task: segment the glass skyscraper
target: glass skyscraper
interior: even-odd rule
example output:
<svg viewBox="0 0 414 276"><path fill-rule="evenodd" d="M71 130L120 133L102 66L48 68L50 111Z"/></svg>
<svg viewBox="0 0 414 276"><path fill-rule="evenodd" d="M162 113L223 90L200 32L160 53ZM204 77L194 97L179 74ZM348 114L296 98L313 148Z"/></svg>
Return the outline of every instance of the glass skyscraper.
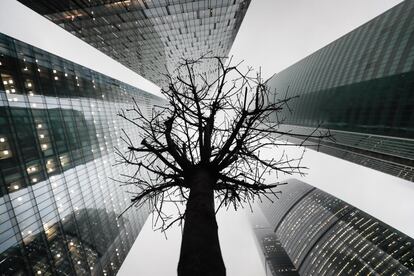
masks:
<svg viewBox="0 0 414 276"><path fill-rule="evenodd" d="M299 276L299 274L279 240L274 232L274 228L263 215L260 209L257 205L253 205L254 211L248 215L256 240L256 245L262 252L262 262L265 268L266 276Z"/></svg>
<svg viewBox="0 0 414 276"><path fill-rule="evenodd" d="M168 71L172 72L180 58L198 58L202 55L208 54L218 56L227 56L249 5L251 0L183 0L177 1L155 0L144 0L140 1L130 0L97 0L89 1L67 0L56 1L44 0L18 0L22 3L106 54L158 85L164 81L163 74ZM206 71L215 69L212 64L206 63L204 70Z"/></svg>
<svg viewBox="0 0 414 276"><path fill-rule="evenodd" d="M119 110L130 106L132 96L148 116L155 104L166 105L166 101L151 94L0 33L0 254L0 275L115 275L139 233L150 211L148 206L138 210L134 209L118 217L130 202L127 192L134 187L120 187L112 179L124 174L131 175L127 168L115 166L114 147L121 147L121 132L126 130L131 138L138 137L137 130L115 115ZM104 1L99 0L85 1L70 0L58 1L38 0L19 1L71 33L161 87L164 73L173 69L181 57L195 58L203 54L218 56L227 56L251 0L200 1L132 1L128 0ZM206 72L211 69L208 64L202 69Z"/></svg>
<svg viewBox="0 0 414 276"><path fill-rule="evenodd" d="M406 235L351 205L327 193L300 181L292 179L287 181L287 185L281 186L282 196L273 202L265 201L259 205L274 234L274 247L282 246L300 275L414 275L414 240Z"/></svg>
<svg viewBox="0 0 414 276"><path fill-rule="evenodd" d="M2 34L0 34L0 244L0 275L115 275L135 240L149 213L149 208L133 209L118 218L119 214L129 205L130 201L125 188L110 180L126 172L124 168L113 166L115 160L114 147L120 146L121 129L125 130L133 137L137 137L136 130L116 115L120 108L130 107L131 97L135 98L145 112L151 112L153 104L164 104L163 100L153 95Z"/></svg>
<svg viewBox="0 0 414 276"><path fill-rule="evenodd" d="M414 180L414 22L414 1L407 0L389 10L270 78L267 83L272 90L276 89L280 96L300 96L289 103L293 113L286 112L283 129L303 134L311 133L318 125L322 129L330 129L336 141L323 141L319 151L412 181ZM309 140L310 144L316 141Z"/></svg>

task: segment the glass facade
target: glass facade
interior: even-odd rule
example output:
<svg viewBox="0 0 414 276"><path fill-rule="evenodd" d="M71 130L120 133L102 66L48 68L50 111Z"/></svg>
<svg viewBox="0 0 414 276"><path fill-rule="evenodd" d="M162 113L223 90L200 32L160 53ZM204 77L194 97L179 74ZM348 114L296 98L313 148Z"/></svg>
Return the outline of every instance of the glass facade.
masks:
<svg viewBox="0 0 414 276"><path fill-rule="evenodd" d="M285 125L301 126L303 131L308 132L319 126L333 130L337 143L327 143L319 149L327 153L413 181L414 177L414 97L414 37L414 2L407 0L384 13L272 77L267 82L272 90L276 89L281 95L300 96L289 103L294 113L286 113Z"/></svg>
<svg viewBox="0 0 414 276"><path fill-rule="evenodd" d="M300 276L296 268L292 263L284 248L282 247L281 243L273 231L273 228L257 206L254 206L254 213L251 213L248 217L252 226L253 232L256 238L256 244L262 253L262 262L265 268L266 276Z"/></svg>
<svg viewBox="0 0 414 276"><path fill-rule="evenodd" d="M128 102L134 96L146 112L150 112L153 104L163 104L162 100L150 94L21 42L0 33L0 251L0 275L115 275L143 225L149 212L148 208L127 212L123 217L117 217L130 202L124 187L120 187L109 179L118 177L125 169L112 166L115 159L113 148L120 145L120 133L122 129L129 131L131 127L115 115L120 109L129 106Z"/></svg>
<svg viewBox="0 0 414 276"><path fill-rule="evenodd" d="M92 0L88 1L70 0L51 1L47 0L18 0L22 3L111 57L158 85L163 82L163 75L167 69L171 72L175 67L180 58L197 58L205 54L210 54L220 56L227 56L249 5L251 0L182 0L178 1L158 0L144 0L140 1L128 0ZM206 64L204 70L213 70L212 64Z"/></svg>
<svg viewBox="0 0 414 276"><path fill-rule="evenodd" d="M414 275L414 240L386 224L339 199L329 194L297 180L290 180L288 185L282 186L282 192L288 194L302 194L302 196L290 198L292 202L288 205L277 200L273 204L267 203L260 206L271 223L278 226L274 230L277 238L293 263L300 275ZM279 209L285 210L284 216L279 216L280 221L272 221L268 214ZM298 188L301 192L297 193Z"/></svg>

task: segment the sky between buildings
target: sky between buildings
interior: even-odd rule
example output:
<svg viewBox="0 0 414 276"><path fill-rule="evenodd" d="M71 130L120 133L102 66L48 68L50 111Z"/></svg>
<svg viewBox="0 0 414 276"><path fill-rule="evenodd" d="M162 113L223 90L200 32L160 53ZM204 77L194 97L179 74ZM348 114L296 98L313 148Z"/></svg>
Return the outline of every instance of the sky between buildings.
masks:
<svg viewBox="0 0 414 276"><path fill-rule="evenodd" d="M0 32L66 59L136 87L153 94L160 96L160 88L154 84L98 50L60 27L16 0L0 0Z"/></svg>
<svg viewBox="0 0 414 276"><path fill-rule="evenodd" d="M248 64L257 68L260 66L265 79L282 70L385 11L403 1L399 0L252 0L230 54L237 60L244 60ZM320 153L309 151L305 154L304 164L309 167L308 176L301 179L350 203L373 215L414 238L414 223L406 220L414 211L414 205L411 200L414 196L414 188L411 182L406 181ZM168 241L161 233L151 231L151 220L148 220L121 268L118 275L122 276L139 275L171 276L176 274L181 238L179 229L172 229L168 234ZM236 214L232 212L220 212L218 218L220 241L228 276L258 276L265 275L249 224L242 211ZM294 150L289 154L298 156L301 152ZM389 195L389 190L393 190L393 195Z"/></svg>

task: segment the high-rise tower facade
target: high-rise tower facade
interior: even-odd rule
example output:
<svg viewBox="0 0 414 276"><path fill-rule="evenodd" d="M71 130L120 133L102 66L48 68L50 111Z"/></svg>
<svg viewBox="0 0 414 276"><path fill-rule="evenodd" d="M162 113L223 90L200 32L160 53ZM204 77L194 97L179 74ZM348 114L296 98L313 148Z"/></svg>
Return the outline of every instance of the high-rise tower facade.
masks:
<svg viewBox="0 0 414 276"><path fill-rule="evenodd" d="M162 100L148 93L7 36L0 33L0 247L0 275L115 275L127 254L145 221L149 212L148 208L136 209L117 218L130 202L125 190L109 179L119 177L123 169L114 166L114 148L120 145L121 128L130 132L132 127L115 115L119 110L128 106L131 97L135 97L145 111L150 111L154 103L163 104Z"/></svg>
<svg viewBox="0 0 414 276"><path fill-rule="evenodd" d="M272 90L276 89L280 96L300 96L289 103L293 113L286 112L284 124L282 128L304 134L310 133L318 126L322 129L330 129L336 141L323 141L319 151L409 180L414 181L414 25L414 1L407 0L389 10L270 78L267 83Z"/></svg>
<svg viewBox="0 0 414 276"><path fill-rule="evenodd" d="M164 80L162 74L173 70L180 58L197 58L205 54L220 56L226 56L229 52L251 0L182 0L178 1L146 0L139 1L135 0L86 1L68 0L63 1L35 0L18 0L22 3L34 10L101 51L158 85ZM215 69L206 64L205 70Z"/></svg>
<svg viewBox="0 0 414 276"><path fill-rule="evenodd" d="M259 250L262 251L262 262L265 268L266 276L299 276L299 274L279 240L274 232L274 228L263 215L258 205L253 205L254 212L247 215L252 226L252 229L256 239L256 244Z"/></svg>
<svg viewBox="0 0 414 276"><path fill-rule="evenodd" d="M0 30L12 36L14 32L21 41L0 32L0 275L115 275L139 233L149 213L149 208L134 209L118 217L130 202L127 192L134 187L119 187L112 179L123 173L133 175L128 169L115 166L114 147L120 147L122 131L126 131L131 138L138 137L137 130L115 115L120 109L130 107L133 96L148 116L154 105L166 105L164 100L137 87L147 87L146 78L158 85L162 85L162 74L173 69L180 58L195 58L203 54L224 56L228 54L250 1L246 0L218 1L129 1L51 1L19 1L52 21L46 20L18 2L9 1L11 13L24 14L18 26L26 26L25 31L13 26L10 20L1 25ZM134 73L71 36L53 24L53 22L139 74ZM73 48L94 55L91 62L85 62L73 53ZM64 43L53 43L54 35L64 39ZM22 41L47 48L48 52L30 45ZM63 58L66 54L84 66ZM116 75L115 79L96 71ZM113 65L119 72L106 70ZM81 57L88 59L87 54L79 53ZM208 63L202 70L209 71ZM8 8L4 3L2 12ZM123 82L133 83L134 87Z"/></svg>
<svg viewBox="0 0 414 276"><path fill-rule="evenodd" d="M281 245L287 254L300 275L414 275L414 240L406 235L351 205L329 194L300 181L292 179L287 181L287 185L281 186L282 196L273 202L264 201L260 206L275 235L274 247Z"/></svg>

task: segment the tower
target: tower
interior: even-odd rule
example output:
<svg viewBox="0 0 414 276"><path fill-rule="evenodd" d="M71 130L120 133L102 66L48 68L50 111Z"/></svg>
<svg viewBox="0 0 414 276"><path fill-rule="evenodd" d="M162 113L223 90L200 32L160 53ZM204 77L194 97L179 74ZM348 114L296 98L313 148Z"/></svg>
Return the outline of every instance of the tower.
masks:
<svg viewBox="0 0 414 276"><path fill-rule="evenodd" d="M218 2L212 6L209 1L192 1L187 3L167 4L163 1L107 1L99 6L96 1L80 7L79 1L22 1L53 22L45 22L44 18L18 3L13 3L21 21L28 15L35 21L20 24L29 30L19 39L0 32L0 272L9 275L115 275L139 233L150 211L147 205L118 216L129 205L130 199L126 191L132 189L120 187L114 180L123 173L132 174L115 165L114 147L119 147L122 142L120 138L122 131L127 131L132 139L138 139L139 133L116 115L122 108L130 107L132 96L136 99L142 109L149 115L154 105L166 105L165 100L145 90L142 75L159 85L161 74L172 68L184 52L193 57L206 51L213 55L224 55L228 53L249 3L239 0ZM66 58L74 48L79 52L88 50L89 46L56 27L54 22L141 75L136 74L94 49L86 59L99 59L92 69L82 64L88 63L77 58L75 62ZM36 36L40 45L54 44L55 34L66 39L55 54L26 42ZM113 66L120 70L116 77L105 72ZM13 33L11 24L5 24L0 27L6 33ZM53 26L53 33L47 33L49 29L35 29L39 26ZM123 75L127 75L138 80L127 82Z"/></svg>
<svg viewBox="0 0 414 276"><path fill-rule="evenodd" d="M284 70L271 77L267 82L270 89L276 91L279 97L298 97L289 102L292 111L284 114L285 121L280 130L293 130L294 133L309 134L317 127L322 130L329 128L336 142L324 140L318 149L322 152L411 181L414 179L414 93L414 35L414 1L405 1L396 6ZM312 148L317 143L310 138L305 144ZM303 141L301 137L292 137L290 141Z"/></svg>
<svg viewBox="0 0 414 276"><path fill-rule="evenodd" d="M325 192L298 180L290 179L287 184L280 187L283 196L273 202L265 201L259 205L275 236L274 246L281 245L287 254L300 275L339 275L343 274L350 275L366 275L370 273L382 275L411 275L414 271L414 240L406 235L351 205Z"/></svg>

